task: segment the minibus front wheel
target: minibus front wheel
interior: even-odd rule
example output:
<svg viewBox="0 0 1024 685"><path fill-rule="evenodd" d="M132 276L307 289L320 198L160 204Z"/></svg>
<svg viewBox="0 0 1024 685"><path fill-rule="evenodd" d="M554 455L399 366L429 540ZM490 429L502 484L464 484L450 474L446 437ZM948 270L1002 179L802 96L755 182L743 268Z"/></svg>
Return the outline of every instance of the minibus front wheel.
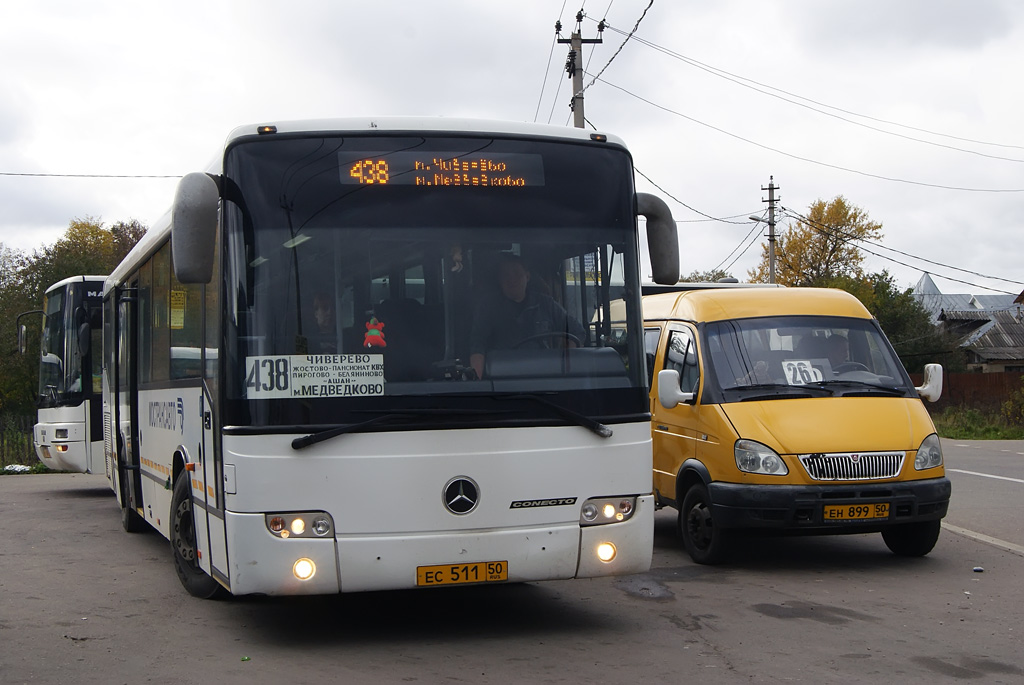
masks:
<svg viewBox="0 0 1024 685"><path fill-rule="evenodd" d="M933 549L938 539L941 528L941 520L935 520L894 525L883 530L881 534L885 543L892 553L900 556L917 557L926 555Z"/></svg>
<svg viewBox="0 0 1024 685"><path fill-rule="evenodd" d="M678 525L686 549L695 563L711 565L720 563L725 560L729 543L729 532L716 525L707 488L702 484L693 484L686 492L679 512Z"/></svg>

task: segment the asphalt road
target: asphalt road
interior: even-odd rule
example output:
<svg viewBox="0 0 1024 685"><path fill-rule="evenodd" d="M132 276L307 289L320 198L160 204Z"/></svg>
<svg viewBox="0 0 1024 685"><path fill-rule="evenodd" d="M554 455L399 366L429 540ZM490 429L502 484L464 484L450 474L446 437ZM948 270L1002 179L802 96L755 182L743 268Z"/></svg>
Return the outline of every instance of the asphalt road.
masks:
<svg viewBox="0 0 1024 685"><path fill-rule="evenodd" d="M748 540L733 564L713 568L694 565L680 548L671 509L657 514L654 568L646 574L622 578L288 599L248 597L219 601L194 600L181 589L172 566L167 542L156 534L129 535L121 532L118 508L103 478L79 474L0 476L0 683L213 683L217 685L278 683L576 683L694 682L925 683L960 681L1020 683L1024 674L1024 587L1019 580L1024 573L1024 442L943 443L954 491L950 513L936 549L922 560L891 556L879 536Z"/></svg>

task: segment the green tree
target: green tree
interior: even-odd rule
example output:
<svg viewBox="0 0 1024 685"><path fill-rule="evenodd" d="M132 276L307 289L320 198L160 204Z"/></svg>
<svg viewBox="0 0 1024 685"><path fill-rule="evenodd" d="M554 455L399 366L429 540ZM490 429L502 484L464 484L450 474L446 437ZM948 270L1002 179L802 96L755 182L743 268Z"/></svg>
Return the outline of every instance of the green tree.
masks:
<svg viewBox="0 0 1024 685"><path fill-rule="evenodd" d="M681 277L679 282L704 283L713 282L717 282L723 279L733 278L732 274L720 269L712 269L714 270L703 271L695 270L689 274Z"/></svg>
<svg viewBox="0 0 1024 685"><path fill-rule="evenodd" d="M776 282L788 286L808 286L827 287L838 278L858 278L863 276L863 255L855 242L862 240L879 240L882 236L882 224L869 220L867 212L849 203L840 195L830 201L818 200L809 207L807 214L776 235ZM751 282L769 282L769 259L768 244L762 244L761 264L747 273Z"/></svg>

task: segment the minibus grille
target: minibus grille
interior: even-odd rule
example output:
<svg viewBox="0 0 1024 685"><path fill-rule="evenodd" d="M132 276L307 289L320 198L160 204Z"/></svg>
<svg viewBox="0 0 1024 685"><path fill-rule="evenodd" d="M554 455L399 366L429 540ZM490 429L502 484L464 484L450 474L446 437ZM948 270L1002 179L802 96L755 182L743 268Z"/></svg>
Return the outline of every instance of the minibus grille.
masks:
<svg viewBox="0 0 1024 685"><path fill-rule="evenodd" d="M799 459L812 479L822 481L851 481L895 478L900 474L906 454L905 452L881 452L877 453L855 453L809 454L799 455Z"/></svg>

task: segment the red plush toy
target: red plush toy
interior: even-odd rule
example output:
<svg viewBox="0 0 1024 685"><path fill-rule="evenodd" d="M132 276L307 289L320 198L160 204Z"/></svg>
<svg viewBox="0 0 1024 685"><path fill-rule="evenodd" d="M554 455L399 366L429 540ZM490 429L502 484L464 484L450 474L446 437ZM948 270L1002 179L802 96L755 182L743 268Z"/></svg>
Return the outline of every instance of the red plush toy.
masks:
<svg viewBox="0 0 1024 685"><path fill-rule="evenodd" d="M364 337L364 346L368 348L375 347L386 348L386 342L382 330L385 324L377 320L376 317L371 317L371 320L365 324L367 331Z"/></svg>

